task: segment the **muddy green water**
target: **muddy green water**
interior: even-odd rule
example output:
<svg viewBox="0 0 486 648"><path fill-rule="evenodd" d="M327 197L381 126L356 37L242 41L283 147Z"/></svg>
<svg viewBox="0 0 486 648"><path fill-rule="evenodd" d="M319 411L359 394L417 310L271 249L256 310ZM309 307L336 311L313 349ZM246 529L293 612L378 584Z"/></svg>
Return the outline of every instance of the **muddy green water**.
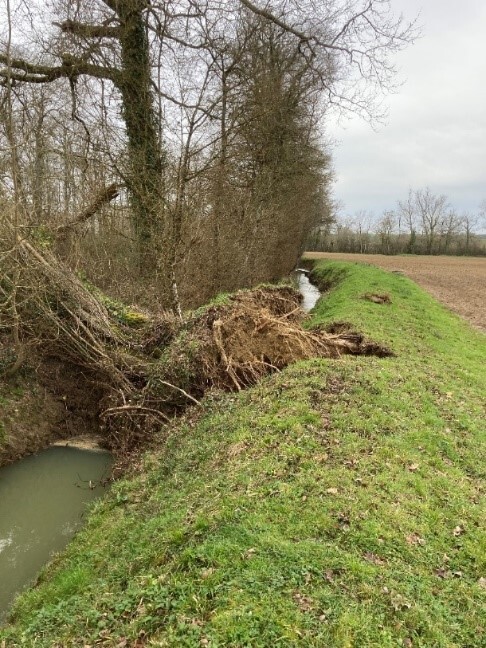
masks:
<svg viewBox="0 0 486 648"><path fill-rule="evenodd" d="M105 482L110 473L112 458L110 454L62 447L52 447L38 454L27 457L14 464L0 469L0 622L5 615L16 593L34 581L37 574L53 553L64 548L75 532L82 526L87 503L97 498L105 492Z"/></svg>

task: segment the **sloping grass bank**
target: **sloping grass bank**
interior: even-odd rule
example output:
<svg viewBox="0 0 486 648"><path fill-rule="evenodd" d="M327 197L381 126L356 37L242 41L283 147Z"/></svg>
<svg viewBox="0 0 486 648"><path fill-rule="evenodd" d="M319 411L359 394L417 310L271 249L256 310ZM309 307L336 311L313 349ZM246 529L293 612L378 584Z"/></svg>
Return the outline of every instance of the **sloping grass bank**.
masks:
<svg viewBox="0 0 486 648"><path fill-rule="evenodd" d="M484 509L480 507L485 451L486 338L452 315L408 279L362 265L320 264L313 275L324 285L338 283L317 305L312 324L347 321L396 352L396 358L352 357L298 363L241 394L206 397L204 413L182 420L146 459L141 472L116 484L107 499L95 506L87 525L63 555L44 572L37 587L22 595L14 609L12 624L0 632L6 646L191 646L442 647L482 647L486 588ZM361 298L366 293L388 294L392 304L379 304Z"/></svg>

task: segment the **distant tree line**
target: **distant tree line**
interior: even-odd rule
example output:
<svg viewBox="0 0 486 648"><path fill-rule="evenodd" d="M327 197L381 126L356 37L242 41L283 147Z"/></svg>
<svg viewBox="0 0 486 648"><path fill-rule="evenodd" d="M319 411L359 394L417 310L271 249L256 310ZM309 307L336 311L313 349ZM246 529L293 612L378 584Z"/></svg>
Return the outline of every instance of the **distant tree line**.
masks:
<svg viewBox="0 0 486 648"><path fill-rule="evenodd" d="M368 212L362 211L351 217L337 218L331 224L314 228L308 240L308 250L370 254L374 253L383 254L467 255L486 256L486 199L479 207L476 213L459 213L450 205L447 196L435 194L429 188L410 190L406 199L398 202L396 209L387 211L379 218Z"/></svg>

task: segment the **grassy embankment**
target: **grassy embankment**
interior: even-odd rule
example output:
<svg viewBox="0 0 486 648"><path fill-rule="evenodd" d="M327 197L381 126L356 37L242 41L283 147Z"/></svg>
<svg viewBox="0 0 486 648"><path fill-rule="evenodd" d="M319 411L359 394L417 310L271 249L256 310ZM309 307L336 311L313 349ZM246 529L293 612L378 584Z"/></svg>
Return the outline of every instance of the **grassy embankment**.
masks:
<svg viewBox="0 0 486 648"><path fill-rule="evenodd" d="M317 277L338 285L318 304L312 324L346 320L395 351L396 358L354 357L298 363L241 394L207 397L203 414L178 423L158 451L147 455L142 473L116 484L106 500L96 505L87 525L60 559L43 572L39 586L20 597L14 610L13 625L0 632L7 646L184 646L455 647L484 646L484 604L486 596L486 550L480 494L485 444L486 338L453 315L406 278L363 265L319 264ZM393 304L376 304L360 298L366 292L389 293Z"/></svg>

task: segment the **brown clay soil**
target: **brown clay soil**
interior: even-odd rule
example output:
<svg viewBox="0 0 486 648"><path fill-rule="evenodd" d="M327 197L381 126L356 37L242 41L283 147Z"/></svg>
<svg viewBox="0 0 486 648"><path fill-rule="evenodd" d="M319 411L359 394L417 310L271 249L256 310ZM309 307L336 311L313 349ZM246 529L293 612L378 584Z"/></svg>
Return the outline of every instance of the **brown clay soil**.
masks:
<svg viewBox="0 0 486 648"><path fill-rule="evenodd" d="M353 254L306 252L303 258L312 259L330 259L369 263L390 271L400 271L424 288L436 298L452 310L466 319L476 327L486 332L486 258L437 256L391 256L368 254Z"/></svg>

